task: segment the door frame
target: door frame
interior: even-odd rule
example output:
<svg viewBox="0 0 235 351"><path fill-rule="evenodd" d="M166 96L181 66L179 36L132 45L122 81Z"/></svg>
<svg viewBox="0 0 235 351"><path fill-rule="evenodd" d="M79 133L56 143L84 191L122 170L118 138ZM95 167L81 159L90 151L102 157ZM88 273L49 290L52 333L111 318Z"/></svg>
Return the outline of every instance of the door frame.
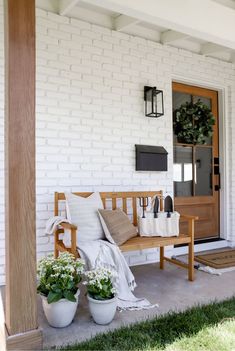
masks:
<svg viewBox="0 0 235 351"><path fill-rule="evenodd" d="M202 88L216 90L218 93L218 116L219 132L218 130L219 138L219 150L221 183L220 196L220 204L219 208L220 218L220 238L224 239L229 240L230 224L230 217L229 212L226 210L231 207L228 205L230 204L228 187L229 183L229 152L227 152L228 148L229 136L228 126L226 122L228 119L228 88L222 85L218 85L212 82L203 80L179 76L180 75L171 75L171 88L173 82L197 86ZM172 142L172 153L173 151L173 140ZM173 135L173 128L172 133ZM172 98L171 101L172 104Z"/></svg>

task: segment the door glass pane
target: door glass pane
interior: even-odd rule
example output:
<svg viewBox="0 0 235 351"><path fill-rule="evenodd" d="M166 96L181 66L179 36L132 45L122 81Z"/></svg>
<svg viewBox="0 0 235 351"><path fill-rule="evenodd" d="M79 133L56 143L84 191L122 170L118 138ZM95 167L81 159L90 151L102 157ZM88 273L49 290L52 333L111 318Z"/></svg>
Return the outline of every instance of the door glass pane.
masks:
<svg viewBox="0 0 235 351"><path fill-rule="evenodd" d="M198 196L208 196L212 195L212 148L208 147L196 147L195 152L195 195Z"/></svg>
<svg viewBox="0 0 235 351"><path fill-rule="evenodd" d="M193 96L193 101L194 103L198 101L200 99L203 103L204 104L210 109L211 109L211 99L201 96Z"/></svg>
<svg viewBox="0 0 235 351"><path fill-rule="evenodd" d="M193 194L193 177L192 154L192 147L175 146L174 151L174 161L173 170L174 190L175 196L192 196Z"/></svg>
<svg viewBox="0 0 235 351"><path fill-rule="evenodd" d="M193 102L195 103L200 99L203 103L204 104L211 110L211 100L212 99L201 96L193 96ZM206 144L208 145L212 145L212 137L207 137L206 140Z"/></svg>
<svg viewBox="0 0 235 351"><path fill-rule="evenodd" d="M186 93L176 92L173 91L173 111L174 111L179 108L180 108L181 105L186 103L187 102L191 102L192 97L191 95ZM177 142L177 139L175 133L174 134L174 141Z"/></svg>
<svg viewBox="0 0 235 351"><path fill-rule="evenodd" d="M177 109L183 104L187 102L191 102L191 95L186 93L176 92L174 90L173 95L173 110Z"/></svg>

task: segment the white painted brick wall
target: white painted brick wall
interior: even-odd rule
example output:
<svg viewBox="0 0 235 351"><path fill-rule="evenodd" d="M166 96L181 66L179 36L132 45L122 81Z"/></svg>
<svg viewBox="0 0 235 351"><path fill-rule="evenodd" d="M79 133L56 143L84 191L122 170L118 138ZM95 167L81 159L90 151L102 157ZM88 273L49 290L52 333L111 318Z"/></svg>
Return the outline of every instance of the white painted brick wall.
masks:
<svg viewBox="0 0 235 351"><path fill-rule="evenodd" d="M53 213L53 191L84 191L141 190L162 189L172 195L172 101L171 80L176 76L200 82L207 81L211 84L227 88L228 94L228 111L226 123L229 130L229 155L232 162L232 152L235 148L235 115L235 70L231 64L193 54L187 51L165 46L151 41L117 32L81 21L59 16L37 9L37 195L37 251L39 257L53 250L53 237L44 235L45 222ZM3 44L2 5L0 11L0 136L0 283L4 283L4 200L3 157ZM168 172L135 172L134 144L163 145L169 153ZM164 90L165 116L158 119L144 117L143 94L143 86L155 85ZM235 204L232 199L235 195L235 167L231 162L229 175L231 190L231 195L228 210L231 228L235 226ZM153 262L157 256L157 251L148 251L140 253L136 252L127 255L130 264L136 264L148 261ZM234 231L230 231L230 240L235 240Z"/></svg>

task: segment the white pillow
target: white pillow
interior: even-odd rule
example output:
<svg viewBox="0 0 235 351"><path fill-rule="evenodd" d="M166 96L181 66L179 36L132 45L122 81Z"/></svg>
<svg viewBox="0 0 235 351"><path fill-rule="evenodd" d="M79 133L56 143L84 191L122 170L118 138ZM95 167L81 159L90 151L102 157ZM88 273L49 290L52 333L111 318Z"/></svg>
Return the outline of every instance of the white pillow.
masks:
<svg viewBox="0 0 235 351"><path fill-rule="evenodd" d="M103 203L99 193L95 192L86 198L69 193L65 194L66 199L66 203L67 217L70 223L74 224L78 227L77 234L77 242L82 241L89 241L101 239L105 237L98 213L98 209L103 208ZM64 240L66 246L68 245L67 234Z"/></svg>

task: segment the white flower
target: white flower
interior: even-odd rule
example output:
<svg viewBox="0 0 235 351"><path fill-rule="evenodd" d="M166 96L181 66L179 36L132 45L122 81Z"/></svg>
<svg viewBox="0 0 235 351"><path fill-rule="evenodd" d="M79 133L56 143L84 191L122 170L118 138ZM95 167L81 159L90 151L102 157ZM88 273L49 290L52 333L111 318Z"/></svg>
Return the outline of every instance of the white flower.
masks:
<svg viewBox="0 0 235 351"><path fill-rule="evenodd" d="M77 280L81 280L81 276L84 271L84 261L79 259L75 260L74 256L71 254L66 252L61 254L58 258L55 258L51 255L41 259L38 264L38 274L40 282L44 285L46 289L50 290L54 284L59 283L63 286L63 284L68 282L68 280L72 282L77 282Z"/></svg>
<svg viewBox="0 0 235 351"><path fill-rule="evenodd" d="M111 290L111 292L115 295L117 293L117 289L113 287Z"/></svg>
<svg viewBox="0 0 235 351"><path fill-rule="evenodd" d="M90 288L92 292L93 288L97 291L96 295L100 292L102 295L102 299L104 296L104 294L106 294L109 299L111 294L112 295L116 295L117 291L116 287L117 275L118 277L117 272L113 269L109 269L104 267L100 267L93 270L85 272L86 280L83 284L88 286L88 292ZM105 284L105 293L103 289Z"/></svg>

